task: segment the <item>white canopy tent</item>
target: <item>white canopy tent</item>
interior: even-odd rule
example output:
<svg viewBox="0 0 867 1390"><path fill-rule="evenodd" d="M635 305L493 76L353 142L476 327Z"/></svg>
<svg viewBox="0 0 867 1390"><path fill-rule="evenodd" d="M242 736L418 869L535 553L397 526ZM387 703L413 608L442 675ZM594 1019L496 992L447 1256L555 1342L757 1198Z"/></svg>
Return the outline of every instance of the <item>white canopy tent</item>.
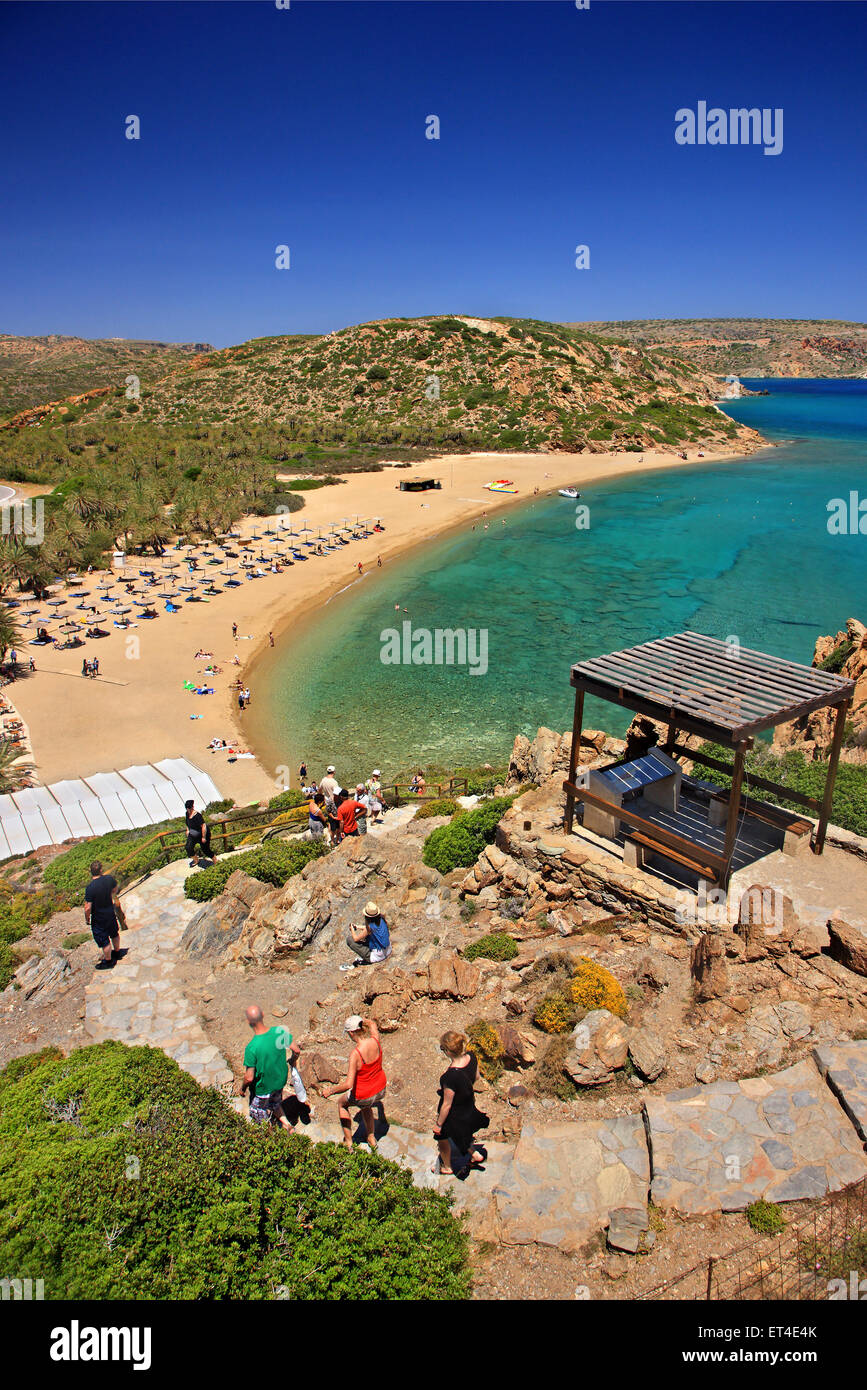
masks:
<svg viewBox="0 0 867 1390"><path fill-rule="evenodd" d="M221 796L211 777L185 759L166 759L156 765L138 765L118 771L93 774L83 779L64 780L46 787L25 788L13 794L0 796L0 860L29 852L33 849L119 830L142 828L183 815L185 801L193 797L200 809Z"/></svg>

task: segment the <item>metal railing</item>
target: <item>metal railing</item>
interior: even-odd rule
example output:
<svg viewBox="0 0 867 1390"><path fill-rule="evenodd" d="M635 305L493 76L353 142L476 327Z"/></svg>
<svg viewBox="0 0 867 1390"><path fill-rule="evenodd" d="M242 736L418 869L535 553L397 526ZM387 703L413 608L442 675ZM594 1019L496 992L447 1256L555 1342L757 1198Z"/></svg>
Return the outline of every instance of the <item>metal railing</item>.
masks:
<svg viewBox="0 0 867 1390"><path fill-rule="evenodd" d="M856 1297L858 1281L867 1278L867 1179L863 1179L817 1202L812 1211L792 1221L778 1236L760 1235L741 1247L716 1257L712 1256L637 1297L642 1300L820 1301Z"/></svg>

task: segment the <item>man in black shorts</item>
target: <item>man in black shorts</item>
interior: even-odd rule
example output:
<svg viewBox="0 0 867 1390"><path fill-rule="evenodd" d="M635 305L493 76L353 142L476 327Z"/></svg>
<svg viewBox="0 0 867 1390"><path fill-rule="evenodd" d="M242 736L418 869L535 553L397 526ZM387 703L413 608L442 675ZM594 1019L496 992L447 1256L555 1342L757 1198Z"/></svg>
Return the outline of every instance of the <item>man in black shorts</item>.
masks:
<svg viewBox="0 0 867 1390"><path fill-rule="evenodd" d="M192 799L185 802L186 852L189 857L189 867L196 867L199 856L213 861L215 857L211 848L211 833L202 813L195 810L195 804Z"/></svg>
<svg viewBox="0 0 867 1390"><path fill-rule="evenodd" d="M119 949L119 923L126 929L126 918L118 897L118 884L113 876L103 874L102 864L98 860L91 863L91 879L85 890L85 922L90 926L94 941L102 951L102 956L95 969L110 969L126 952Z"/></svg>

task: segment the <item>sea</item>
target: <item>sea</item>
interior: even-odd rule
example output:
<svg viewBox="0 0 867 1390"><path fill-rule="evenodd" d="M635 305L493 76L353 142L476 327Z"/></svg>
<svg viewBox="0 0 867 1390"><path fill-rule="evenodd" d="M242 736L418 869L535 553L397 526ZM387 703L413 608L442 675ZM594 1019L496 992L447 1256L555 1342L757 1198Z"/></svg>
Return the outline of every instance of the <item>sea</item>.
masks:
<svg viewBox="0 0 867 1390"><path fill-rule="evenodd" d="M760 431L774 445L742 461L721 465L702 464L585 485L579 502L558 497L537 498L505 515L437 540L361 580L285 637L257 671L256 750L264 762L295 769L303 756L314 777L333 761L344 783L380 767L384 780L408 768L504 762L518 733L530 736L542 725L562 731L572 724L571 665L576 661L689 629L809 665L817 636L839 631L851 615L867 620L867 380L743 380L744 387L768 392L722 403L731 417ZM621 735L631 716L614 706L588 700L584 724ZM437 630L465 633L467 664L447 664L449 638L440 637L443 665L405 662L404 657L436 655ZM864 499L863 534L851 509ZM841 505L850 523L840 528ZM458 636L451 654L462 655Z"/></svg>

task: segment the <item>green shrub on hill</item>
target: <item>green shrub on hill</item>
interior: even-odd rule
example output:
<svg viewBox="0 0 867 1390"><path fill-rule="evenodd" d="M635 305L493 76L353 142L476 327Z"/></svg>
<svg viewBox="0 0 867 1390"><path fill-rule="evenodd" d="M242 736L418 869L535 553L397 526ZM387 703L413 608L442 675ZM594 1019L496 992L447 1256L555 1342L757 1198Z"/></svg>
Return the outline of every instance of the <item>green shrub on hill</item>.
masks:
<svg viewBox="0 0 867 1390"><path fill-rule="evenodd" d="M419 806L414 815L413 819L422 819L443 816L452 816L458 809L458 802L451 798L445 797L432 800Z"/></svg>
<svg viewBox="0 0 867 1390"><path fill-rule="evenodd" d="M117 875L120 883L130 882L141 875L165 865L168 855L170 859L183 858L185 851L183 842L184 824L182 817L136 831L114 831L85 841L70 848L47 864L43 873L44 881L54 887L73 906L83 903L85 889L90 879L90 863L100 859L108 873L114 872L114 866L130 855L134 856ZM147 841L162 830L175 832L172 837L182 841L173 848L163 849L159 840L147 845ZM136 846L141 846L140 852L135 854Z"/></svg>
<svg viewBox="0 0 867 1390"><path fill-rule="evenodd" d="M210 901L222 892L229 877L237 868L271 886L282 886L309 862L327 852L328 848L322 841L306 841L298 839L290 841L272 840L245 853L236 854L216 862L213 867L194 871L185 881L185 896L200 902Z"/></svg>
<svg viewBox="0 0 867 1390"><path fill-rule="evenodd" d="M749 773L820 800L823 794L828 763L824 761L808 761L799 750L790 750L782 754L774 752L769 745L756 748L747 754L745 763L746 775L744 790L749 794ZM833 798L831 818L832 823L861 836L867 836L867 766L840 762L838 766ZM694 775L721 787L731 787L731 776L696 763ZM773 793L757 790L757 799L768 800L787 809L804 811L796 802ZM717 745L707 744L698 750L721 761L731 760L731 751Z"/></svg>
<svg viewBox="0 0 867 1390"><path fill-rule="evenodd" d="M472 811L457 814L449 824L435 829L426 839L423 851L423 863L445 875L458 866L468 867L474 863L486 845L493 842L497 826L515 798L509 797L498 797L487 801Z"/></svg>
<svg viewBox="0 0 867 1390"><path fill-rule="evenodd" d="M65 1058L50 1050L13 1061L0 1076L0 1264L21 1278L44 1279L46 1299L273 1300L454 1300L468 1297L467 1238L445 1195L414 1187L410 1173L382 1157L247 1124L215 1090L202 1088L160 1050L109 1042L76 1051Z"/></svg>
<svg viewBox="0 0 867 1390"><path fill-rule="evenodd" d="M278 812L294 809L307 804L307 799L299 789L289 789L274 796L268 803L268 809Z"/></svg>
<svg viewBox="0 0 867 1390"><path fill-rule="evenodd" d="M465 959L470 961L481 958L497 961L508 961L514 959L518 953L518 945L514 938L505 933L489 933L466 947L462 953Z"/></svg>

